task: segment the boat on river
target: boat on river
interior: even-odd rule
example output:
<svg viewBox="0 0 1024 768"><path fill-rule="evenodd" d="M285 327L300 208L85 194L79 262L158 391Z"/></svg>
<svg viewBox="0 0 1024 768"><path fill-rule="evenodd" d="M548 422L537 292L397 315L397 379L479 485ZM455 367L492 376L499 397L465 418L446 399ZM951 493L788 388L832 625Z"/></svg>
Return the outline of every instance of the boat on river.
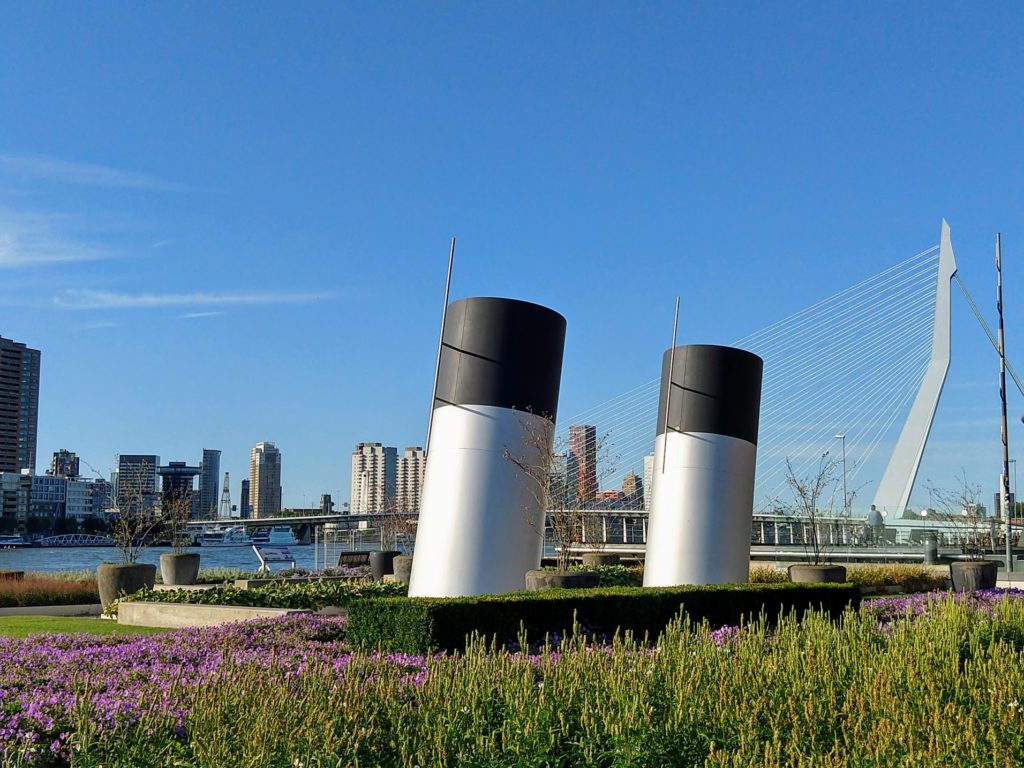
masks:
<svg viewBox="0 0 1024 768"><path fill-rule="evenodd" d="M242 526L228 526L219 525L205 528L204 527L200 542L202 546L249 546L254 542Z"/></svg>

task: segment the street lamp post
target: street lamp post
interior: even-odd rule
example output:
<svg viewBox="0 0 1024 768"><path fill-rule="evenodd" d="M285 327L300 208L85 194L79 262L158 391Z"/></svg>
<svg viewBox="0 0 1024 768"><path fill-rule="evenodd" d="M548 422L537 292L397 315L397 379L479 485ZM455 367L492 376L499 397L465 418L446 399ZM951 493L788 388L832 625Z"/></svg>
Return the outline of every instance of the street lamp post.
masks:
<svg viewBox="0 0 1024 768"><path fill-rule="evenodd" d="M845 433L835 434L835 439L838 439L842 441L842 453L843 475L843 516L849 518L848 498L847 489L847 469L846 462L845 439Z"/></svg>

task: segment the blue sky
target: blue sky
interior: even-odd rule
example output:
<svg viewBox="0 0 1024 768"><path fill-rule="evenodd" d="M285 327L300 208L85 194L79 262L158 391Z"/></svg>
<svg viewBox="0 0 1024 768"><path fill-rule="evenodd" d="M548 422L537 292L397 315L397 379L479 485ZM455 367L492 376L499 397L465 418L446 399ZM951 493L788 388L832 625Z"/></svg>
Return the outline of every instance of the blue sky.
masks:
<svg viewBox="0 0 1024 768"><path fill-rule="evenodd" d="M548 304L569 318L560 413L569 417L655 376L667 343L673 297L682 294L684 341L729 342L936 243L940 217L949 219L963 278L993 320L993 233L1003 231L1009 350L1024 349L1018 292L1024 278L1023 11L1016 4L809 4L414 3L76 4L39 2L0 9L0 333L43 350L39 454L67 447L107 472L116 453L155 452L165 460L198 460L202 447L220 448L234 485L247 473L249 447L262 439L283 449L285 504L312 505L325 490L347 501L350 452L357 441L377 440L400 447L423 442L449 236L460 238L453 295L507 295ZM941 482L962 467L993 491L999 461L995 358L962 300L954 296L954 365L922 474ZM1011 447L1024 439L1021 399L1013 393Z"/></svg>

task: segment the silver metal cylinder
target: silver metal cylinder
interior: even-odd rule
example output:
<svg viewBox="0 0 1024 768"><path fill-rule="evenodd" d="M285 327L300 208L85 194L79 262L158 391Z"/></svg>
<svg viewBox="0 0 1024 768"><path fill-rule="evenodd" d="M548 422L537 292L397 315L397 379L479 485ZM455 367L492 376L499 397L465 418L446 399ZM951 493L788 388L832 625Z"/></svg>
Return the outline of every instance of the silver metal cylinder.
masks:
<svg viewBox="0 0 1024 768"><path fill-rule="evenodd" d="M653 486L643 586L663 586L746 582L748 578L756 453L763 361L754 354L734 348L709 345L688 345L669 350L664 354L661 396L655 450Z"/></svg>
<svg viewBox="0 0 1024 768"><path fill-rule="evenodd" d="M542 492L536 481L519 469L509 456L539 467L545 462L544 454L550 452L557 406L566 323L563 317L550 309L526 302L496 298L470 298L451 303L445 321L415 549L409 589L410 596L449 597L523 590L526 571L539 567L543 544L544 514Z"/></svg>

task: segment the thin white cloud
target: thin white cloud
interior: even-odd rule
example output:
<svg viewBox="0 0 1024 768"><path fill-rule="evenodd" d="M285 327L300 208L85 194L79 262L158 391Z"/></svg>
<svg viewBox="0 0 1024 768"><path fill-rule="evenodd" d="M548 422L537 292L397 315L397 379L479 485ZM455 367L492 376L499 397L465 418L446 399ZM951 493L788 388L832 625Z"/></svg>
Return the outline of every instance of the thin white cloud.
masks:
<svg viewBox="0 0 1024 768"><path fill-rule="evenodd" d="M63 308L75 310L118 309L146 309L172 307L289 304L305 304L330 298L332 294L328 292L258 292L238 294L195 293L183 294L127 294L87 289L73 289L53 298L54 303Z"/></svg>
<svg viewBox="0 0 1024 768"><path fill-rule="evenodd" d="M123 323L112 321L98 321L87 323L81 326L84 329L91 330L121 327Z"/></svg>
<svg viewBox="0 0 1024 768"><path fill-rule="evenodd" d="M226 314L226 311L222 310L216 310L218 311L196 312L182 314L177 316L177 319L194 319L218 316Z"/></svg>
<svg viewBox="0 0 1024 768"><path fill-rule="evenodd" d="M73 162L39 155L22 155L0 154L0 171L16 175L79 185L157 191L181 191L184 187L158 178L148 174L125 171L97 164Z"/></svg>
<svg viewBox="0 0 1024 768"><path fill-rule="evenodd" d="M71 262L90 261L112 257L109 251L96 245L67 236L60 231L59 216L32 214L13 214L0 212L0 270Z"/></svg>

